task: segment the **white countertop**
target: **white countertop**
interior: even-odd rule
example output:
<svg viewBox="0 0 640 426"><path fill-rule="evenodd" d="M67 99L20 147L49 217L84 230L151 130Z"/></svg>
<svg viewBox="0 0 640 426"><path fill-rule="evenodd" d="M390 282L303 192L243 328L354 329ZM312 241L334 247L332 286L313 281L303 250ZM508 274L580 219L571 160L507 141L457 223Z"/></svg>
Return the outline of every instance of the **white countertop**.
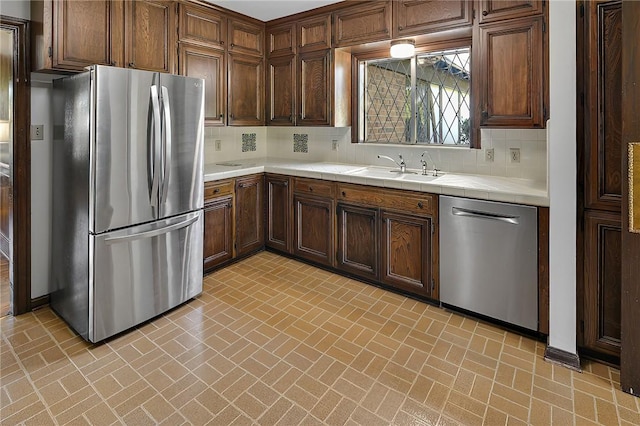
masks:
<svg viewBox="0 0 640 426"><path fill-rule="evenodd" d="M204 165L204 182L265 172L374 186L425 192L447 195L539 206L549 206L549 198L545 182L541 182L527 179L453 173L445 173L435 178L425 178L420 173L399 175L391 173L386 177L387 168L371 167L382 172L378 174L385 177L352 175L370 166L363 165L320 162L308 162L296 160L283 160L268 158L248 160L226 161Z"/></svg>

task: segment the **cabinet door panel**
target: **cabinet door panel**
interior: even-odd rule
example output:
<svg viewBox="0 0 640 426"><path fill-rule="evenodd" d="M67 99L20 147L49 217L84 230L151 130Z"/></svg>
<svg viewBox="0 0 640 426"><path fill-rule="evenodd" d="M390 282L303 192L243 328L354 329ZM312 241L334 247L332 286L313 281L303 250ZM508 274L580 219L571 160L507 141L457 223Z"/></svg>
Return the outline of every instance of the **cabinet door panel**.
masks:
<svg viewBox="0 0 640 426"><path fill-rule="evenodd" d="M239 256L261 248L264 244L263 217L263 193L264 179L263 175L260 175L236 180L236 254Z"/></svg>
<svg viewBox="0 0 640 426"><path fill-rule="evenodd" d="M180 41L188 41L192 43L201 44L208 47L212 47L224 49L224 39L226 36L226 18L212 10L195 6L190 4L180 4L180 14L179 37Z"/></svg>
<svg viewBox="0 0 640 426"><path fill-rule="evenodd" d="M621 238L621 221L618 213L590 211L585 214L585 249L584 284L584 343L587 348L614 356L619 356L620 352L621 306L621 259L622 255Z"/></svg>
<svg viewBox="0 0 640 426"><path fill-rule="evenodd" d="M471 26L473 17L473 2L465 0L402 0L398 1L393 1L394 37L400 37L410 35L417 35L461 27L466 26Z"/></svg>
<svg viewBox="0 0 640 426"><path fill-rule="evenodd" d="M205 205L204 212L204 243L203 243L204 270L208 270L233 258L233 219L232 196L220 198Z"/></svg>
<svg viewBox="0 0 640 426"><path fill-rule="evenodd" d="M297 50L296 47L296 28L295 23L289 23L268 28L267 31L267 52L269 57L295 54Z"/></svg>
<svg viewBox="0 0 640 426"><path fill-rule="evenodd" d="M263 59L255 57L230 54L228 56L228 106L229 114L228 121L230 125L264 125L264 97L263 84L264 76Z"/></svg>
<svg viewBox="0 0 640 426"><path fill-rule="evenodd" d="M590 73L586 74L588 79L585 96L586 113L585 122L588 129L585 133L585 169L586 190L585 208L620 211L622 194L622 112L620 98L622 91L622 6L620 2L613 2L588 7L592 36L597 42L590 43L587 59Z"/></svg>
<svg viewBox="0 0 640 426"><path fill-rule="evenodd" d="M302 126L309 125L330 125L331 121L331 97L330 88L332 87L331 62L331 50L321 51L302 54L298 55L298 68L299 92L297 97L298 117L297 124Z"/></svg>
<svg viewBox="0 0 640 426"><path fill-rule="evenodd" d="M430 296L432 283L431 270L431 218L412 216L381 211L382 227L381 242L382 246L381 279L383 283L413 293L423 296Z"/></svg>
<svg viewBox="0 0 640 426"><path fill-rule="evenodd" d="M315 17L305 19L299 22L297 26L298 52L306 52L319 50L323 50L331 48L331 15L327 15Z"/></svg>
<svg viewBox="0 0 640 426"><path fill-rule="evenodd" d="M335 254L334 241L334 219L335 217L333 200L299 195L294 195L294 255L329 266L333 266Z"/></svg>
<svg viewBox="0 0 640 426"><path fill-rule="evenodd" d="M378 280L378 248L379 244L378 231L378 222L379 211L376 209L340 204L338 208L338 236L337 267L349 273L374 280Z"/></svg>
<svg viewBox="0 0 640 426"><path fill-rule="evenodd" d="M111 42L110 38L111 6L111 1L72 1L67 0L54 2L57 25L54 26L55 41L53 56L53 67L82 71L84 67L95 64L111 64Z"/></svg>
<svg viewBox="0 0 640 426"><path fill-rule="evenodd" d="M505 23L501 22L480 27L481 49L481 102L482 108L480 126L530 127L544 127L544 70L545 62L543 52L543 18L542 18L516 20Z"/></svg>
<svg viewBox="0 0 640 426"><path fill-rule="evenodd" d="M224 125L225 122L224 115L226 105L225 80L224 52L212 49L191 46L183 44L180 47L180 55L179 59L180 67L180 74L187 76L201 78L205 80L205 125Z"/></svg>
<svg viewBox="0 0 640 426"><path fill-rule="evenodd" d="M480 23L484 23L489 22L535 15L543 13L543 0L481 0L481 10L479 15Z"/></svg>
<svg viewBox="0 0 640 426"><path fill-rule="evenodd" d="M175 55L174 39L173 35L176 26L174 8L173 3L169 2L144 0L126 2L127 13L125 17L126 21L126 45L125 54L127 67L158 72L173 73L174 69Z"/></svg>
<svg viewBox="0 0 640 426"><path fill-rule="evenodd" d="M230 19L228 25L228 34L229 52L253 55L262 57L264 50L264 25L244 21L240 21L235 19Z"/></svg>
<svg viewBox="0 0 640 426"><path fill-rule="evenodd" d="M271 59L268 64L267 85L267 124L272 125L294 125L295 123L295 70L295 56L280 57Z"/></svg>
<svg viewBox="0 0 640 426"><path fill-rule="evenodd" d="M385 40L391 38L391 2L383 2L379 1L368 4L364 4L345 8L334 12L334 24L333 28L335 44L335 47L339 47L370 42Z"/></svg>
<svg viewBox="0 0 640 426"><path fill-rule="evenodd" d="M267 222L266 245L273 248L289 253L291 252L291 225L292 209L290 195L290 178L283 176L274 176L266 175L266 182L267 212L266 211Z"/></svg>

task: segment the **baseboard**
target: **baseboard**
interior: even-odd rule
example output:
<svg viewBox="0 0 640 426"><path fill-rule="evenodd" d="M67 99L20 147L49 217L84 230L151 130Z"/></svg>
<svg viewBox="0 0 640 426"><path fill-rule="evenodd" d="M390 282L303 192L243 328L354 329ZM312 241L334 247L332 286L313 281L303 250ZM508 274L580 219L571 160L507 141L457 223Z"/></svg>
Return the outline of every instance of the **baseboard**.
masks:
<svg viewBox="0 0 640 426"><path fill-rule="evenodd" d="M580 363L580 359L578 355L559 349L549 346L547 346L545 350L544 359L549 362L565 367L578 372L582 372Z"/></svg>
<svg viewBox="0 0 640 426"><path fill-rule="evenodd" d="M40 308L49 304L49 295L45 295L32 299L31 300L31 310L34 310Z"/></svg>

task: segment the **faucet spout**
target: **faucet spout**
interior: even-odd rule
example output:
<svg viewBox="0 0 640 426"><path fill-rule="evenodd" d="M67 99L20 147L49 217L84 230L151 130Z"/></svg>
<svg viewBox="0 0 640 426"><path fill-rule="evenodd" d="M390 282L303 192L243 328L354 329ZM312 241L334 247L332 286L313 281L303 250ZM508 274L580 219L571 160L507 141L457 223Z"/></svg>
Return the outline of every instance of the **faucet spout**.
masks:
<svg viewBox="0 0 640 426"><path fill-rule="evenodd" d="M427 162L424 158L426 153L426 155L429 160L433 164L434 176L437 176L437 171L438 173L439 169L437 169L434 161L430 155L428 151L425 150L421 155L422 173L423 175L427 175Z"/></svg>
<svg viewBox="0 0 640 426"><path fill-rule="evenodd" d="M379 155L376 157L387 159L395 163L399 168L401 173L405 173L406 171L406 164L402 156L403 155L399 155L400 160L399 164L397 161L390 157L385 155Z"/></svg>

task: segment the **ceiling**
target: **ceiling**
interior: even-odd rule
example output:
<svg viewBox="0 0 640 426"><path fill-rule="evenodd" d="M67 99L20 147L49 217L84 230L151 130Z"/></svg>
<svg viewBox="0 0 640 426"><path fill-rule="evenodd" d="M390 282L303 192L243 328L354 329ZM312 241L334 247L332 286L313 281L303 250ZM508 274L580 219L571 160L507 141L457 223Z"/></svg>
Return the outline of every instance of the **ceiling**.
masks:
<svg viewBox="0 0 640 426"><path fill-rule="evenodd" d="M309 10L330 4L337 3L342 0L278 0L274 1L268 0L207 0L208 2L243 14L263 21L267 21Z"/></svg>

